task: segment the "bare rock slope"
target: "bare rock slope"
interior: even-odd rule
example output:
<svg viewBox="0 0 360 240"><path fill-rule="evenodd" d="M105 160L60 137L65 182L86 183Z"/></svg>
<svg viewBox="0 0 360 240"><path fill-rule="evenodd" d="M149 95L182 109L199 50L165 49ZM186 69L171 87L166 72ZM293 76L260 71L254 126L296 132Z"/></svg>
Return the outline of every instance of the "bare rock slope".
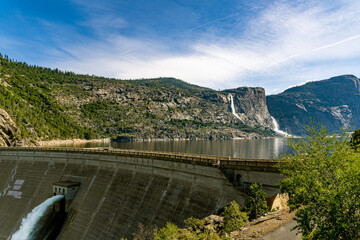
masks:
<svg viewBox="0 0 360 240"><path fill-rule="evenodd" d="M20 145L20 142L18 138L20 133L15 123L11 118L7 112L3 109L0 108L0 145L1 147L8 146L13 146Z"/></svg>
<svg viewBox="0 0 360 240"><path fill-rule="evenodd" d="M352 75L343 75L320 81L310 82L303 85L287 89L282 93L275 95L267 96L267 103L270 114L276 118L279 123L281 129L293 134L302 135L303 126L306 126L311 120L322 123L329 130L332 132L338 131L342 128L351 128L356 129L360 127L360 80L356 77Z"/></svg>

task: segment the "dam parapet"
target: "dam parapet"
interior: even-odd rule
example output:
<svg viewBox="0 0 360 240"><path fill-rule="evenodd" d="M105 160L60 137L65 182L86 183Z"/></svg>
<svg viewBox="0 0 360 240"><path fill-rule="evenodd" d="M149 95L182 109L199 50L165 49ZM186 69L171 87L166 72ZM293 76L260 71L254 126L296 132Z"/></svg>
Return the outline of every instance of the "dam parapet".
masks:
<svg viewBox="0 0 360 240"><path fill-rule="evenodd" d="M220 164L223 165L231 166L231 168L241 168L245 170L249 169L257 171L279 172L276 166L280 160L268 159L237 158L220 156L199 154L180 153L170 152L166 152L146 151L122 149L106 148L62 148L16 147L0 147L0 151L13 151L42 152L50 152L72 153L97 154L115 156L133 157L151 159L188 163L200 165L215 166Z"/></svg>

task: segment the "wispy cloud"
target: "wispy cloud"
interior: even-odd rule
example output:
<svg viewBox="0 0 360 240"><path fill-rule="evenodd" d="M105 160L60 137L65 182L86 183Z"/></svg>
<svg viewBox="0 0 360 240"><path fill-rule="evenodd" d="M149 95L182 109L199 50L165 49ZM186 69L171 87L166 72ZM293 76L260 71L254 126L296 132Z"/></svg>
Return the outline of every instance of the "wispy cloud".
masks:
<svg viewBox="0 0 360 240"><path fill-rule="evenodd" d="M217 35L212 31L201 31L195 41L183 40L166 42L166 39L132 38L120 33L113 33L98 41L62 46L66 50L76 56L76 60L66 59L52 63L53 65L78 72L116 77L125 79L134 78L169 76L179 78L189 82L215 88L222 88L237 87L245 85L252 86L259 85L264 87L271 93L284 89L290 85L295 85L306 80L326 78L333 75L349 73L360 74L357 62L352 60L360 58L360 5L355 1L325 1L321 3L317 1L308 1L307 4L282 1L276 1L268 6L252 18L246 18L244 31L233 33L231 38ZM230 14L195 26L189 29L194 31L205 28L215 23L217 27L221 27L221 22L229 18L237 18L241 22L241 16ZM113 18L102 20L94 28L100 28L112 19L121 27L128 23L119 16L119 22ZM175 44L180 44L185 51L181 52L173 50ZM254 7L251 11L258 10Z"/></svg>
<svg viewBox="0 0 360 240"><path fill-rule="evenodd" d="M200 24L200 25L193 27L187 31L193 31L206 26L210 25L214 23L216 23L229 18L233 18L239 15L237 14L230 14L228 15L220 18L214 19L208 22Z"/></svg>

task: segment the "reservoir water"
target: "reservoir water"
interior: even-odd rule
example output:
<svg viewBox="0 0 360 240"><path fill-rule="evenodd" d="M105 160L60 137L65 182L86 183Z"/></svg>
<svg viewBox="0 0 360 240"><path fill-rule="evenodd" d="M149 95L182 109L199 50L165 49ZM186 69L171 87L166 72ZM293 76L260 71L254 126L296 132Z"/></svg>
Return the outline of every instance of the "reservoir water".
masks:
<svg viewBox="0 0 360 240"><path fill-rule="evenodd" d="M112 142L110 147L116 148L155 151L176 152L222 156L242 158L272 159L282 155L284 152L291 153L291 149L287 147L286 139L282 138L271 138L267 139L248 139L226 140L195 140L173 141L158 141L136 142ZM96 144L78 144L76 145L72 144L65 147L107 147L110 145Z"/></svg>

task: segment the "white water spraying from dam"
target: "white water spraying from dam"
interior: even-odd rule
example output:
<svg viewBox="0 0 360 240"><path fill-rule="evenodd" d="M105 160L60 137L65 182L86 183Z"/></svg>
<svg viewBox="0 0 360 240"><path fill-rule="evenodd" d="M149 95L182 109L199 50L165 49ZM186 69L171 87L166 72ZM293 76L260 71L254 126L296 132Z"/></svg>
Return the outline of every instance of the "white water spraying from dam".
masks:
<svg viewBox="0 0 360 240"><path fill-rule="evenodd" d="M278 133L286 137L290 137L292 136L284 131L280 130L279 125L275 118L271 116L273 122L274 128L273 130Z"/></svg>
<svg viewBox="0 0 360 240"><path fill-rule="evenodd" d="M241 117L237 114L235 110L233 96L230 94L231 105L232 113L235 117L242 121Z"/></svg>
<svg viewBox="0 0 360 240"><path fill-rule="evenodd" d="M22 219L21 225L18 231L14 233L11 237L11 240L29 240L34 238L33 233L37 231L38 226L37 226L39 221L45 214L49 207L53 205L56 202L60 200L65 196L61 195L58 195L50 198L46 200L42 203L33 209L26 217Z"/></svg>

